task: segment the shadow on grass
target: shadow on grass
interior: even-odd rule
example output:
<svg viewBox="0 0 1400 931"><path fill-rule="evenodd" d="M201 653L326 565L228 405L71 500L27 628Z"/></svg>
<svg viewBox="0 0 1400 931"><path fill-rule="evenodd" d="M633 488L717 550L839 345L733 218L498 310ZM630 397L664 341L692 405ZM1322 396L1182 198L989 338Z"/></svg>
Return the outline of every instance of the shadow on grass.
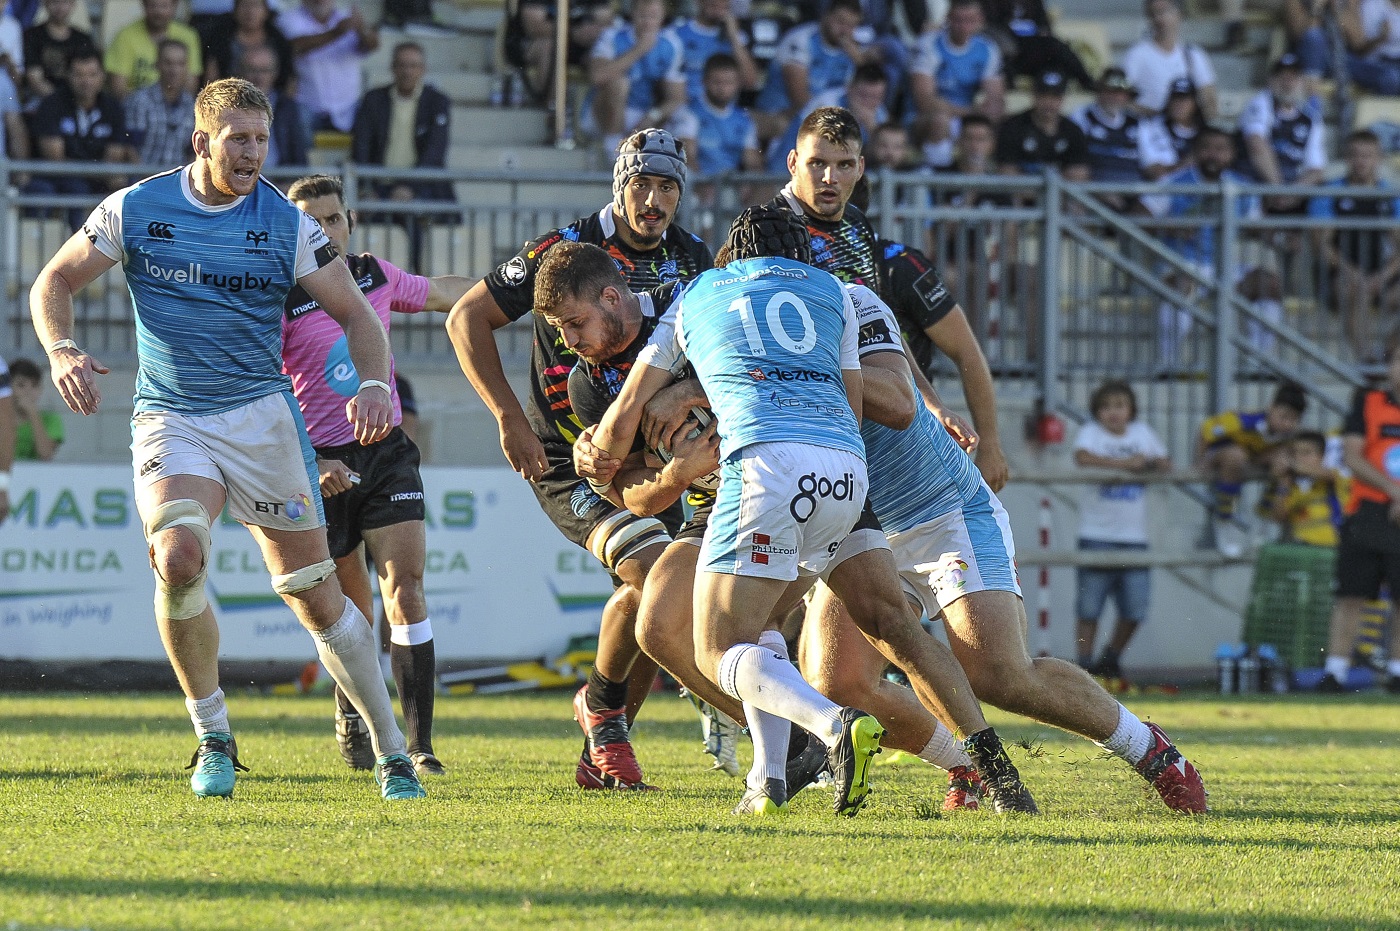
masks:
<svg viewBox="0 0 1400 931"><path fill-rule="evenodd" d="M144 901L149 909L152 897L182 904L193 899L208 904L222 900L234 908L246 899L321 902L344 898L363 908L375 902L395 909L417 909L427 906L506 909L516 913L523 907L558 908L579 919L591 912L617 923L629 908L649 913L703 913L711 920L727 916L735 922L756 918L801 919L859 913L864 922L930 919L977 923L1016 921L1034 927L1069 922L1114 922L1132 925L1163 924L1178 928L1207 929L1284 928L1311 931L1337 927L1336 916L1309 918L1284 913L1213 908L1209 912L1178 909L1150 910L1076 905L960 902L911 904L866 897L803 895L791 896L684 892L678 889L656 891L601 889L594 891L547 889L505 884L495 887L442 888L378 884L347 889L344 885L256 880L229 881L219 880L59 878L17 871L0 872L0 890L24 895L77 896ZM1394 922L1347 919L1349 929L1394 929Z"/></svg>

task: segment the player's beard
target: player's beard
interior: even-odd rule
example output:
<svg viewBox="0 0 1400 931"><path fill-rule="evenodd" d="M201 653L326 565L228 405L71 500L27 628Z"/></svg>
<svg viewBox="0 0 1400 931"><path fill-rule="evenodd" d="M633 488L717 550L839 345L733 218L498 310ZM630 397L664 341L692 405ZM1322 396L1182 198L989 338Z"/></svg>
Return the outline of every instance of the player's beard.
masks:
<svg viewBox="0 0 1400 931"><path fill-rule="evenodd" d="M601 321L605 331L605 340L596 347L588 347L588 354L578 353L581 357L591 364L599 364L609 360L626 348L626 327L624 319L620 315L604 310Z"/></svg>

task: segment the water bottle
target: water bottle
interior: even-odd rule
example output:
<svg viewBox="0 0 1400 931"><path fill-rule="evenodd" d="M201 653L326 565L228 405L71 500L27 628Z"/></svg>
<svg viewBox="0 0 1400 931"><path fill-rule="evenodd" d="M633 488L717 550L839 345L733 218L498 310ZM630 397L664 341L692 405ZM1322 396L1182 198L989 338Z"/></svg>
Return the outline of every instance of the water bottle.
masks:
<svg viewBox="0 0 1400 931"><path fill-rule="evenodd" d="M1221 644L1216 651L1216 657L1219 680L1219 688L1220 694L1233 694L1236 689L1237 661L1235 648L1229 644Z"/></svg>
<svg viewBox="0 0 1400 931"><path fill-rule="evenodd" d="M1258 691L1259 684L1260 662L1256 657L1247 652L1237 660L1238 676L1238 690L1242 695Z"/></svg>
<svg viewBox="0 0 1400 931"><path fill-rule="evenodd" d="M1268 691L1278 694L1288 692L1288 682L1287 671L1275 647L1271 644L1261 644L1256 651L1261 667L1260 673L1261 691Z"/></svg>

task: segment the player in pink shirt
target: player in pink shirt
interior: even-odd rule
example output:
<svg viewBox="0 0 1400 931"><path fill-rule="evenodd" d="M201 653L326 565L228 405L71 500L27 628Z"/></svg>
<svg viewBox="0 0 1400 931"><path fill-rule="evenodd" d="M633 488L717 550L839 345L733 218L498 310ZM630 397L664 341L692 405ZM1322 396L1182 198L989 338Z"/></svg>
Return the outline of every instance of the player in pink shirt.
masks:
<svg viewBox="0 0 1400 931"><path fill-rule="evenodd" d="M425 559L424 501L418 448L401 428L402 406L390 365L394 429L385 439L361 447L346 421L345 406L359 388L360 379L350 359L342 329L298 286L287 297L283 326L284 364L317 454L331 552L342 588L367 618L373 618L372 592L363 547L367 546L378 572L391 632L390 658L408 732L409 755L420 775L443 774L444 768L433 752L431 737L436 678L432 631L422 584ZM296 205L316 220L343 255L358 285L388 331L392 313L448 312L474 281L460 276L424 277L410 274L373 255L352 253L347 245L356 220L345 204L341 179L318 174L297 180L287 192ZM374 762L367 726L337 689L336 733L342 756L352 768L370 768Z"/></svg>

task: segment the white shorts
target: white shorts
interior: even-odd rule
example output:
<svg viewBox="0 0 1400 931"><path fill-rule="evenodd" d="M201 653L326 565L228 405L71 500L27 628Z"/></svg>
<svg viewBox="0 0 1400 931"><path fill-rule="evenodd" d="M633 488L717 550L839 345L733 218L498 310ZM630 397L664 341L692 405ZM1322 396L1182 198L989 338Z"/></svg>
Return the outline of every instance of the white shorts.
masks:
<svg viewBox="0 0 1400 931"><path fill-rule="evenodd" d="M1008 591L1020 596L1021 592L1016 572L1014 543L1008 517L999 500L984 482L973 499L961 509L905 531L887 534L905 592L920 602L931 619L948 605L968 594L983 591Z"/></svg>
<svg viewBox="0 0 1400 931"><path fill-rule="evenodd" d="M751 444L721 464L721 482L703 542L699 570L709 572L793 581L800 574L819 575L859 517L868 491L864 459L850 452L811 445L785 442Z"/></svg>
<svg viewBox="0 0 1400 931"><path fill-rule="evenodd" d="M226 489L229 514L238 521L277 530L311 530L324 525L318 470L302 416L290 391L266 396L230 411L208 415L191 415L170 411L137 413L132 422L132 452L138 500L140 490L162 479L180 475L194 475L217 481Z"/></svg>

